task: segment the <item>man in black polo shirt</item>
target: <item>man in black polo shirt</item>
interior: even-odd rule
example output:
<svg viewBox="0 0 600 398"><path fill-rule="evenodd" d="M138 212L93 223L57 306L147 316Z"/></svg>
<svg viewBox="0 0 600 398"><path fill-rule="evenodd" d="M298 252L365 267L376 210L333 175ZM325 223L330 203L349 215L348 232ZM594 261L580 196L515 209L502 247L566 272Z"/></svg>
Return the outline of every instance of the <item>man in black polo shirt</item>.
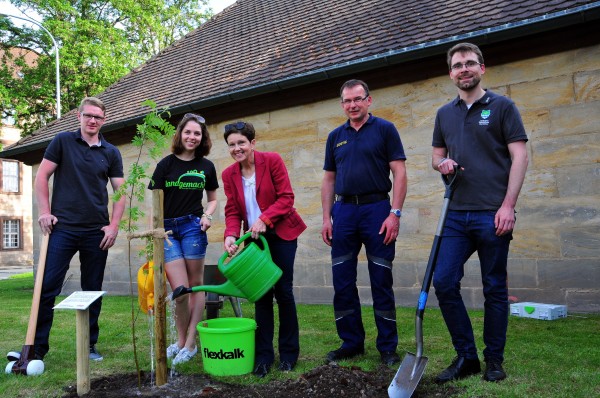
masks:
<svg viewBox="0 0 600 398"><path fill-rule="evenodd" d="M334 295L334 308L337 332L342 342L342 347L327 354L327 362L333 362L350 358L364 353L365 330L362 323L360 301L356 284L358 255L364 243L367 258L376 326L378 330L376 345L384 364L392 365L400 361L396 350L398 341L392 271L392 262L395 256L395 242L398 235L401 213L407 190L407 181L405 165L406 158L398 131L392 123L372 115L367 111L372 101L367 84L359 80L348 80L341 88L341 105L349 120L331 132L327 139L322 187L322 201L323 215L322 238L331 248ZM390 180L390 170L393 177L393 184ZM392 190L391 207L389 194Z"/></svg>
<svg viewBox="0 0 600 398"><path fill-rule="evenodd" d="M527 137L520 115L512 100L481 88L481 79L486 70L480 48L470 43L460 43L451 48L446 55L451 77L458 89L458 97L438 110L433 135L432 167L443 174L452 174L457 165L463 169L461 179L450 204L433 279L436 295L453 343L457 356L450 366L437 376L436 382L441 383L463 378L481 371L471 323L460 293L460 282L464 274L464 263L477 251L480 263L485 309L483 339L486 347L483 351L486 368L483 378L488 381L499 381L507 377L502 367L508 320L507 258L515 220L515 207L528 164L526 145Z"/></svg>
<svg viewBox="0 0 600 398"><path fill-rule="evenodd" d="M39 216L38 221L43 234L50 234L48 252L40 303L35 340L35 354L41 360L49 349L49 336L53 318L53 308L56 296L60 293L71 260L78 251L81 264L81 288L85 291L101 291L109 247L114 245L118 232L118 225L125 208L125 197L113 204L112 216L109 220L107 183L110 182L115 192L124 181L121 155L117 148L106 141L99 131L105 120L105 106L99 98L87 97L81 101L78 113L80 128L74 132L65 132L57 134L47 148L34 180ZM98 361L103 359L95 348L99 333L98 320L101 308L101 297L90 306L90 359ZM51 207L49 200L49 177L54 175Z"/></svg>

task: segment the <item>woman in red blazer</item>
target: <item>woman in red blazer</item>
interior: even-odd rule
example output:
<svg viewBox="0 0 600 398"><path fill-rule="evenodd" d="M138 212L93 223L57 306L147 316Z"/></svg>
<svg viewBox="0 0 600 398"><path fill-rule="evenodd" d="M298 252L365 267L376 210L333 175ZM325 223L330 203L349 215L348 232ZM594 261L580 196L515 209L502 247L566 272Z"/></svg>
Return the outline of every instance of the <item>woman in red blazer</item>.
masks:
<svg viewBox="0 0 600 398"><path fill-rule="evenodd" d="M275 359L273 346L274 326L273 295L277 301L279 312L279 371L291 371L299 358L299 338L297 314L293 292L293 268L297 246L297 238L307 227L293 206L294 196L285 164L279 154L255 151L255 130L251 123L239 122L225 126L224 138L228 145L230 154L236 162L223 171L222 178L226 196L225 217L226 224L224 243L225 250L232 255L239 249L235 243L242 231L252 232L252 238L257 239L261 233L267 240L273 261L284 273L273 289L255 303L255 315L257 326L255 341L256 347L254 374L259 377L264 377L269 371Z"/></svg>

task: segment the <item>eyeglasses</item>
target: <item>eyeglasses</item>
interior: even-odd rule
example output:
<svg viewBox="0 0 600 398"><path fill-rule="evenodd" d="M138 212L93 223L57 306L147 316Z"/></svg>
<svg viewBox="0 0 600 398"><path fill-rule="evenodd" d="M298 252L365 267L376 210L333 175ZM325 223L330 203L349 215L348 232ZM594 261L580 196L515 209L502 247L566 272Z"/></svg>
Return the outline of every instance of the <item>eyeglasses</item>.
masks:
<svg viewBox="0 0 600 398"><path fill-rule="evenodd" d="M84 113L81 113L81 116L85 119L89 120L90 119L94 119L99 122L103 122L105 119L105 117L103 116L96 115Z"/></svg>
<svg viewBox="0 0 600 398"><path fill-rule="evenodd" d="M473 70L478 66L480 66L484 64L478 62L476 61L470 60L464 63L459 63L461 62L452 65L451 68L452 70L457 71L462 70L464 66L465 67L469 70Z"/></svg>
<svg viewBox="0 0 600 398"><path fill-rule="evenodd" d="M199 123L202 124L206 124L206 123L205 119L201 116L191 113L187 113L184 115L184 119L193 119Z"/></svg>
<svg viewBox="0 0 600 398"><path fill-rule="evenodd" d="M225 125L224 130L225 128L225 132L229 132L235 130L242 130L246 127L246 123L244 122L237 122L233 124L229 124Z"/></svg>
<svg viewBox="0 0 600 398"><path fill-rule="evenodd" d="M359 105L364 101L366 101L369 96L367 95L364 97L359 97L352 99L344 99L340 102L344 105L349 105L353 102L358 105Z"/></svg>

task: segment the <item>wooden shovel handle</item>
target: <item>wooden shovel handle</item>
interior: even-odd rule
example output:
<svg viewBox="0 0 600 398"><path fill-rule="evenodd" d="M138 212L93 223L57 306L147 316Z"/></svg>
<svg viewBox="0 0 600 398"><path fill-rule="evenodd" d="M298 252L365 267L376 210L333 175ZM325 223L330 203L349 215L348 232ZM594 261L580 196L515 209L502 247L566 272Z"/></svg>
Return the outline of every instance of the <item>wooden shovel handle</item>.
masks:
<svg viewBox="0 0 600 398"><path fill-rule="evenodd" d="M40 302L43 280L45 269L49 238L49 234L43 235L35 281L29 322L25 342L26 345L33 345L34 343Z"/></svg>

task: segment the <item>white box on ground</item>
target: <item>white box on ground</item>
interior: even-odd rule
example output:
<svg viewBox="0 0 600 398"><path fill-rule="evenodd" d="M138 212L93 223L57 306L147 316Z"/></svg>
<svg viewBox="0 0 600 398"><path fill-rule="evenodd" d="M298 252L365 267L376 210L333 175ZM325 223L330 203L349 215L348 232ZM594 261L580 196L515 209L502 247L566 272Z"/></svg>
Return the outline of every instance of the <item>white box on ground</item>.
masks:
<svg viewBox="0 0 600 398"><path fill-rule="evenodd" d="M565 305L547 304L531 302L523 302L521 303L515 303L510 305L510 313L515 316L546 320L553 320L567 317L567 308Z"/></svg>

